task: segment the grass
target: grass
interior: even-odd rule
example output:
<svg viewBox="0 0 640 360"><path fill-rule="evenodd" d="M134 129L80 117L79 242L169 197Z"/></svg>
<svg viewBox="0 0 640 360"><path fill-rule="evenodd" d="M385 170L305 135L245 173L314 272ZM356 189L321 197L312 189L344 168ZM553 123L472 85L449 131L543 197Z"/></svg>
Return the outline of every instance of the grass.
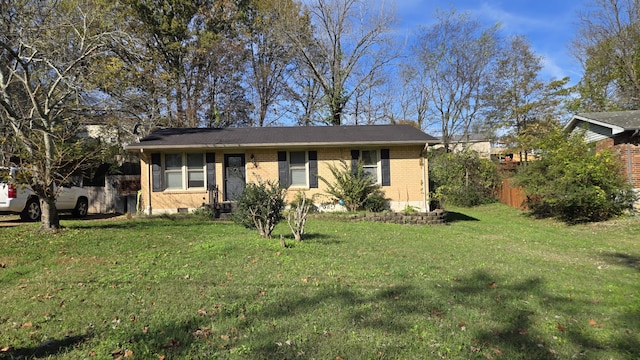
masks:
<svg viewBox="0 0 640 360"><path fill-rule="evenodd" d="M288 238L288 248L281 248L279 240L262 240L256 233L229 223L212 223L193 217L169 217L91 221L63 221L66 230L54 235L38 234L36 223L0 229L0 359L23 358L108 359L116 358L167 359L407 359L430 358L461 359L639 359L640 351L640 218L628 218L600 224L568 226L553 221L535 220L500 204L470 209L452 209L450 225L428 227L370 223L349 223L323 219L309 219L307 239L299 244ZM287 224L280 224L273 234L290 236Z"/></svg>

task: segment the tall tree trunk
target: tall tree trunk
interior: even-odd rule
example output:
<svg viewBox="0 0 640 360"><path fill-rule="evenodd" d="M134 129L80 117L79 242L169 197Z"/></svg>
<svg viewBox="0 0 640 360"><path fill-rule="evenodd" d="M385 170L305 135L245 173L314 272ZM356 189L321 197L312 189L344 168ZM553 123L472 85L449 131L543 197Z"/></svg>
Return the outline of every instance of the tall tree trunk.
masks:
<svg viewBox="0 0 640 360"><path fill-rule="evenodd" d="M41 215L41 220L40 231L54 231L60 229L60 225L59 216L55 203L55 198L53 199L42 198L40 201Z"/></svg>
<svg viewBox="0 0 640 360"><path fill-rule="evenodd" d="M59 216L55 204L56 191L54 181L46 181L46 184L42 184L41 194L38 194L40 198L41 218L41 224L40 229L44 231L53 231L60 228ZM44 168L45 174L41 174L41 179L53 179L53 174L50 174L52 167L52 162L54 155L54 148L52 136L47 132L43 132L43 138L45 146L45 166Z"/></svg>

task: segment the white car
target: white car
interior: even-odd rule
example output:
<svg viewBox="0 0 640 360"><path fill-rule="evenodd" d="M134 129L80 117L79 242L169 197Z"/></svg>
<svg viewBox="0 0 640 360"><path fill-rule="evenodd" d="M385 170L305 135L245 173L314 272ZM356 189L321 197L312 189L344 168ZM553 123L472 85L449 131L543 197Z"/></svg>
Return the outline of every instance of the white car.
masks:
<svg viewBox="0 0 640 360"><path fill-rule="evenodd" d="M21 184L18 182L19 176L16 176L23 170L15 167L0 167L0 214L19 214L23 221L39 221L42 215L39 198L27 184ZM88 210L88 197L86 189L75 186L61 186L57 188L58 194L56 198L56 207L59 212L71 212L76 217L86 217Z"/></svg>

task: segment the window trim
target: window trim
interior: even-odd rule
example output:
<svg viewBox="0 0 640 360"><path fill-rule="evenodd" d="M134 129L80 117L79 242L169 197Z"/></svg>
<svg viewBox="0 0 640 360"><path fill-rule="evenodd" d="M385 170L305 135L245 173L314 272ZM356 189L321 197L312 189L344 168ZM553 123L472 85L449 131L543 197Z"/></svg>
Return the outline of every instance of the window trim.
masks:
<svg viewBox="0 0 640 360"><path fill-rule="evenodd" d="M195 152L169 152L162 154L162 173L161 177L163 182L163 191L203 191L207 189L207 164L205 156L205 153ZM180 170L175 169L167 170L166 157L168 155L180 155L181 163ZM189 173L198 172L202 174L203 180L203 187L189 187ZM181 176L181 187L168 187L167 174L168 173L176 173L180 172ZM202 158L202 167L188 167L188 155L200 155Z"/></svg>
<svg viewBox="0 0 640 360"><path fill-rule="evenodd" d="M296 150L294 151L287 151L287 159L289 182L288 187L293 188L309 188L309 158L307 150ZM300 166L292 166L291 159L291 153L304 153L304 167ZM293 184L293 175L292 170L300 170L304 169L304 174L305 180L304 184Z"/></svg>
<svg viewBox="0 0 640 360"><path fill-rule="evenodd" d="M377 185L381 185L382 181L381 172L381 162L380 149L362 149L360 150L359 151L359 161L362 161L363 168L364 168L366 172L366 169L371 169L375 168L376 172L376 175L375 182ZM374 152L376 157L376 161L375 165L371 164L372 165L367 165L364 163L363 152L366 152L364 151L370 152Z"/></svg>

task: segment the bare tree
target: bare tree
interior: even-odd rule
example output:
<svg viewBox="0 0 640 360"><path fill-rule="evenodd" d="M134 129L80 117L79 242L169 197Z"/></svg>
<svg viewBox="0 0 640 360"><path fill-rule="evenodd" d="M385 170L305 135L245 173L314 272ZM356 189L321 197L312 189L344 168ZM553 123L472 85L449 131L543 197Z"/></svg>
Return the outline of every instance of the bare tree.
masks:
<svg viewBox="0 0 640 360"><path fill-rule="evenodd" d="M41 230L54 230L60 226L55 203L57 189L56 184L82 165L91 155L83 143L76 136L80 119L88 113L96 99L91 97L93 89L85 87L97 69L91 65L92 60L107 56L117 34L107 29L108 19L72 0L55 2L49 1L18 0L1 3L3 13L11 15L0 26L0 58L5 59L0 65L0 110L8 131L12 134L23 155L23 160L33 170L34 182L32 186L41 201L42 217Z"/></svg>
<svg viewBox="0 0 640 360"><path fill-rule="evenodd" d="M393 57L389 46L390 26L393 20L393 14L384 3L375 5L361 0L315 0L305 8L314 28L314 34L292 31L288 26L282 29L294 46L305 65L309 68L309 72L323 89L325 100L331 116L327 121L330 125L339 125L343 123L346 107L356 92L369 84L371 79L387 65Z"/></svg>
<svg viewBox="0 0 640 360"><path fill-rule="evenodd" d="M285 21L288 25L295 24L301 29L308 27L307 17L301 16L300 4L290 0L285 1L279 0L254 0L249 13L250 17L249 21L250 71L249 79L256 101L256 113L254 117L254 125L261 126L267 125L268 118L275 120L284 115L284 111L278 112L277 105L285 100L287 93L288 83L295 65L292 46L280 32L277 23Z"/></svg>
<svg viewBox="0 0 640 360"><path fill-rule="evenodd" d="M429 108L435 119L439 121L443 144L447 152L454 135L464 135L468 133L482 106L481 96L497 46L497 26L485 27L478 20L470 18L468 14L452 11L436 13L437 22L433 25L419 30L418 37L418 45L413 49L420 59L422 68L417 71L424 71L426 92L429 97Z"/></svg>

